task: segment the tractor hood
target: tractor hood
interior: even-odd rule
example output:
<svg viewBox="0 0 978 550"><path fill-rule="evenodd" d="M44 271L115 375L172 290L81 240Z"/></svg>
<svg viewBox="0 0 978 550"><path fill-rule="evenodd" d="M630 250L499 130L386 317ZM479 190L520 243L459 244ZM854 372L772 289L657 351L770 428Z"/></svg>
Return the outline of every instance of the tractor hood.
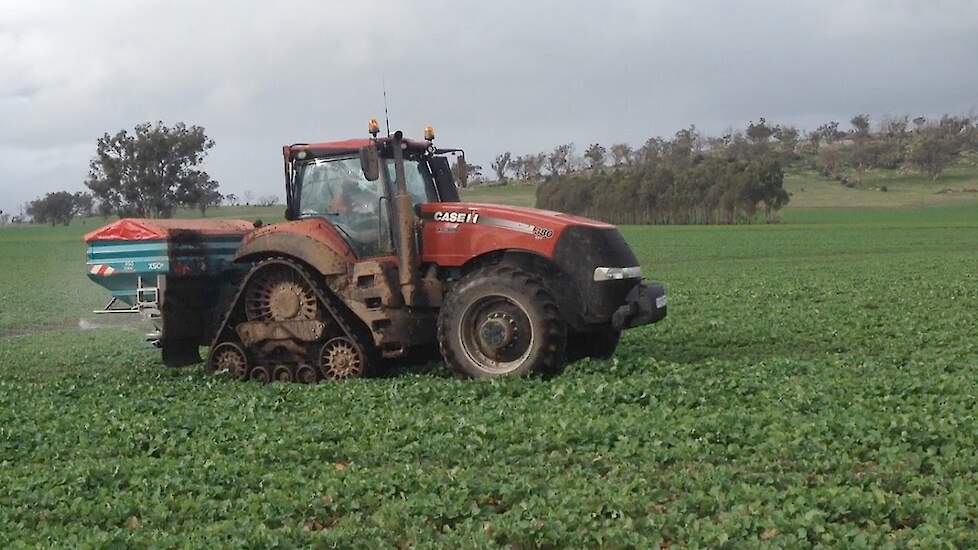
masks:
<svg viewBox="0 0 978 550"><path fill-rule="evenodd" d="M614 225L577 216L551 211L531 208L493 204L461 202L429 203L421 205L421 217L424 221L423 260L445 266L458 266L489 252L508 250L519 250L533 253L548 258L554 258L558 244L565 233L583 231L588 234L614 234L615 238L621 239Z"/></svg>
<svg viewBox="0 0 978 550"><path fill-rule="evenodd" d="M558 232L565 227L573 225L607 229L615 226L600 221L564 213L534 208L485 203L463 202L451 203L433 203L422 205L422 218L437 221L455 223L466 223L465 220L458 220L460 214L465 214L469 223L493 224L497 222L512 222L508 224L503 223L503 227L518 228L526 231L530 228L518 226L519 224ZM471 220L477 215L475 222ZM531 229L528 233L533 234Z"/></svg>

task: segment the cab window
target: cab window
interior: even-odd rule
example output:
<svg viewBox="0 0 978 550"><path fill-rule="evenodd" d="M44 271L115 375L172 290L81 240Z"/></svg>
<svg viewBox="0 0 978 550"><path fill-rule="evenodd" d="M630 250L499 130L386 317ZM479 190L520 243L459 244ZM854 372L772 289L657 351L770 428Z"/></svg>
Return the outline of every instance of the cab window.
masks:
<svg viewBox="0 0 978 550"><path fill-rule="evenodd" d="M432 177L425 163L413 160L404 159L405 171L405 182L408 193L412 198L413 205L436 201ZM395 168L393 159L386 159L386 166L388 178L394 186L395 184Z"/></svg>
<svg viewBox="0 0 978 550"><path fill-rule="evenodd" d="M380 199L385 196L383 180L369 181L363 177L359 159L352 158L316 159L300 166L297 176L300 187L299 213L301 217L320 216L327 218L345 234L359 257L367 257L390 253L389 235L385 202Z"/></svg>

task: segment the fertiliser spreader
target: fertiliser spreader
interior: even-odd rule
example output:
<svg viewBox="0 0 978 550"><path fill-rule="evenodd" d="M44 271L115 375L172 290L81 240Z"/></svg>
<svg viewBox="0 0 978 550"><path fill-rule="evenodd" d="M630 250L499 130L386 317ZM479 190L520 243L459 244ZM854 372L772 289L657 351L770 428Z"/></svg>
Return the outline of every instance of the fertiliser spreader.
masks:
<svg viewBox="0 0 978 550"><path fill-rule="evenodd" d="M183 364L199 361L198 346L207 345L208 325L213 323L221 296L233 291L234 282L248 269L249 265L233 262L244 235L255 228L252 222L236 220L123 219L86 234L88 278L110 291L111 297L105 308L95 312L100 314L140 313L156 327L147 337L152 344L162 348L166 363Z"/></svg>

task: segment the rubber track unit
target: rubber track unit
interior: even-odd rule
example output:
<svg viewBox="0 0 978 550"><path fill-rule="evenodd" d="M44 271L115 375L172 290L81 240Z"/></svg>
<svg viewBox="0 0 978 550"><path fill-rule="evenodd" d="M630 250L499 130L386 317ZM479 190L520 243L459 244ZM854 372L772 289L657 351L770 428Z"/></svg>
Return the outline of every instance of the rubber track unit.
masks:
<svg viewBox="0 0 978 550"><path fill-rule="evenodd" d="M225 333L232 315L241 300L251 278L259 271L271 265L282 265L291 269L299 275L313 291L322 305L340 328L342 333L359 347L364 358L370 362L375 359L369 349L364 349L364 344L354 328L349 324L332 297L325 294L322 290L321 286L313 281L305 268L293 260L282 257L272 257L261 261L253 266L241 281L237 291L222 318L221 323L211 344L211 351L225 339L221 338ZM210 365L209 359L206 365Z"/></svg>
<svg viewBox="0 0 978 550"><path fill-rule="evenodd" d="M537 359L533 370L541 374L548 375L558 374L565 364L566 341L567 327L560 313L553 293L548 287L546 279L515 265L506 263L495 263L478 268L465 275L462 279L455 283L456 288L471 280L513 280L538 302L544 314L544 323L547 328L546 337L550 342L540 350L541 357ZM438 330L438 345L444 361L459 374L472 376L460 368L461 361L447 342L448 337L443 329L442 317L457 320L461 312L457 311L458 305L456 297L450 291L439 317Z"/></svg>

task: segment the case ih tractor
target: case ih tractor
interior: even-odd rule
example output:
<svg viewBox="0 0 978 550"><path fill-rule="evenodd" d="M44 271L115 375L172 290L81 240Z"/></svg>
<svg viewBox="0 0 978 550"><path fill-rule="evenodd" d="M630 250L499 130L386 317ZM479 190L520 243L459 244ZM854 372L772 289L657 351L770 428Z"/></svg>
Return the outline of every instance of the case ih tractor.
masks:
<svg viewBox="0 0 978 550"><path fill-rule="evenodd" d="M614 226L581 217L529 208L461 202L448 158L461 150L435 148L430 126L423 141L403 139L401 132L378 138L376 121L370 121L371 138L283 147L287 203L286 222L266 225L238 220L121 220L87 235L89 277L113 292L105 312L141 313L156 325L149 339L162 349L165 364L175 366L199 362L198 346L210 346L206 369L245 379L310 382L370 375L388 360L437 346L445 362L459 374L477 377L557 372L568 361L586 356L608 357L615 351L621 330L658 321L667 314L663 286L643 282L638 261Z"/></svg>

